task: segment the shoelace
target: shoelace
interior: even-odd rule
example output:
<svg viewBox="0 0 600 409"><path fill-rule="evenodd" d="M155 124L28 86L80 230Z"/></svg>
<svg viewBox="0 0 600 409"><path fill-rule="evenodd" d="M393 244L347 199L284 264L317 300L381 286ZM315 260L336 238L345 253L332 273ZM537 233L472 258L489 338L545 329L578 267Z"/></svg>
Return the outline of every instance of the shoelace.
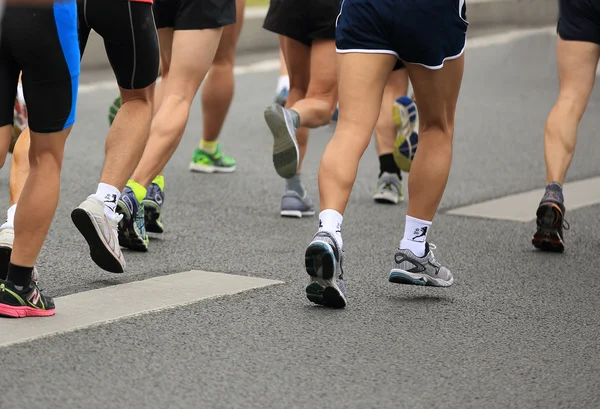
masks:
<svg viewBox="0 0 600 409"><path fill-rule="evenodd" d="M115 215L114 219L110 217L106 217L109 223L109 225L111 228L112 229L118 229L118 225L121 220L123 219L123 215L121 214L115 214Z"/></svg>

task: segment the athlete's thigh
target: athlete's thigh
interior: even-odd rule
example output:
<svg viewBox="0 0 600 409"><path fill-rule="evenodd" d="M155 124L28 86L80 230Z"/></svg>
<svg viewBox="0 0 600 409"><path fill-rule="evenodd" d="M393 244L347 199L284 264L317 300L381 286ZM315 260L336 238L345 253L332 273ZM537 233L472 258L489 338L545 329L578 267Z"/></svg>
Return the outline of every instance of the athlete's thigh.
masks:
<svg viewBox="0 0 600 409"><path fill-rule="evenodd" d="M419 101L418 108L421 128L431 126L441 127L448 130L454 126L454 116L464 70L464 54L459 57L451 60L445 61L442 68L438 69L431 69L419 64L414 64L410 63L406 64L410 80L412 84L415 95L415 99Z"/></svg>
<svg viewBox="0 0 600 409"><path fill-rule="evenodd" d="M80 53L78 41L77 18L77 7L74 0L56 3L50 8L21 7L6 9L6 16L17 22L24 46L13 49L13 53L22 71L22 81L28 112L28 124L33 133L52 133L61 131L74 125L75 119L80 68Z"/></svg>
<svg viewBox="0 0 600 409"><path fill-rule="evenodd" d="M560 97L570 99L576 106L580 106L581 114L587 105L589 97L594 87L596 76L596 72L600 55L600 45L590 42L572 41L568 41L558 38L557 43L557 60L560 83Z"/></svg>
<svg viewBox="0 0 600 409"><path fill-rule="evenodd" d="M336 59L335 40L324 40L321 39L313 41L311 48L310 63L310 79L307 93L307 97L318 96L327 97L333 100L337 99L337 80Z"/></svg>
<svg viewBox="0 0 600 409"><path fill-rule="evenodd" d="M397 61L394 55L386 54L344 53L338 55L339 114L337 127L351 126L358 132L362 134L366 132L369 138L376 124L379 114L384 90L388 77Z"/></svg>
<svg viewBox="0 0 600 409"><path fill-rule="evenodd" d="M158 33L160 53L160 65L161 75L164 77L168 76L169 72L173 46L174 28L159 28Z"/></svg>
<svg viewBox="0 0 600 409"><path fill-rule="evenodd" d="M158 38L151 4L147 3L116 0L87 0L84 13L85 19L90 26L103 37L106 52L120 87L124 89L143 89L154 83L158 75L159 67L159 53Z"/></svg>
<svg viewBox="0 0 600 409"><path fill-rule="evenodd" d="M309 85L310 77L311 55L311 47L303 43L284 36L283 39L283 49L282 49L287 68L290 81L290 87L306 93Z"/></svg>
<svg viewBox="0 0 600 409"><path fill-rule="evenodd" d="M188 101L192 101L202 81L206 75L213 61L219 42L222 31L222 27L213 29L193 30L175 30L173 38L173 46L168 79L166 85L166 95L178 95Z"/></svg>
<svg viewBox="0 0 600 409"><path fill-rule="evenodd" d="M245 7L245 0L236 0L236 23L228 25L224 27L220 42L214 60L215 63L226 62L232 63L234 61L236 45L243 26L244 13Z"/></svg>

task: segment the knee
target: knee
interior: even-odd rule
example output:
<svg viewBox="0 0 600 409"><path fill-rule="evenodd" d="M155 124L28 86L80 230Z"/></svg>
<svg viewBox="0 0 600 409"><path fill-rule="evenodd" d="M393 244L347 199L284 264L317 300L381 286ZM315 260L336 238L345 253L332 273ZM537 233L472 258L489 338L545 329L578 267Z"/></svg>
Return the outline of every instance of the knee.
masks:
<svg viewBox="0 0 600 409"><path fill-rule="evenodd" d="M133 90L129 90L121 89L120 91L122 103L123 105L128 102L135 100L146 103L149 105L153 102L154 98L155 83L153 83L149 86L141 89Z"/></svg>
<svg viewBox="0 0 600 409"><path fill-rule="evenodd" d="M217 53L214 58L212 64L212 68L220 69L223 70L227 69L233 71L234 65L234 61L235 53Z"/></svg>
<svg viewBox="0 0 600 409"><path fill-rule="evenodd" d="M564 91L559 94L555 107L560 113L560 120L563 121L570 118L577 119L575 120L580 121L587 106L587 98L583 97L572 92Z"/></svg>
<svg viewBox="0 0 600 409"><path fill-rule="evenodd" d="M318 105L318 109L314 111L320 120L318 121L324 125L329 123L335 111L337 103L336 93L332 91L330 92L325 92L319 93L309 92L306 96L307 100L309 98L312 100L318 100L319 104L314 106L317 107Z"/></svg>
<svg viewBox="0 0 600 409"><path fill-rule="evenodd" d="M428 137L432 136L438 139L440 143L451 142L453 137L454 129L454 121L444 117L440 116L440 117L425 120L421 117L419 120L420 124L419 135L419 139L423 136Z"/></svg>

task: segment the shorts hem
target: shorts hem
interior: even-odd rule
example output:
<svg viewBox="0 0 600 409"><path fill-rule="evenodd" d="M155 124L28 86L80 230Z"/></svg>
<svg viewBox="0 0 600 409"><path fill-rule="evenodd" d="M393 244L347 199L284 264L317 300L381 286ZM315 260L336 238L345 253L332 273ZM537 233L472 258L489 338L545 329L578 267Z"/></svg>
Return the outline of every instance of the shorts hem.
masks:
<svg viewBox="0 0 600 409"><path fill-rule="evenodd" d="M28 127L31 132L42 134L49 134L61 132L65 130L74 125L76 121L72 120L73 121L68 121L64 126L60 127L55 127L39 128L35 127L35 124L32 128L31 124L28 124Z"/></svg>
<svg viewBox="0 0 600 409"><path fill-rule="evenodd" d="M466 43L458 54L451 56L446 57L442 60L440 64L433 66L421 63L408 61L403 60L405 63L419 65L431 70L438 70L442 68L443 68L445 62L448 61L454 60L460 58L464 53L466 47Z"/></svg>
<svg viewBox="0 0 600 409"><path fill-rule="evenodd" d="M336 52L342 54L358 53L371 54L385 54L392 55L396 56L397 59L400 59L399 55L394 51L390 50L382 49L340 49L336 47Z"/></svg>

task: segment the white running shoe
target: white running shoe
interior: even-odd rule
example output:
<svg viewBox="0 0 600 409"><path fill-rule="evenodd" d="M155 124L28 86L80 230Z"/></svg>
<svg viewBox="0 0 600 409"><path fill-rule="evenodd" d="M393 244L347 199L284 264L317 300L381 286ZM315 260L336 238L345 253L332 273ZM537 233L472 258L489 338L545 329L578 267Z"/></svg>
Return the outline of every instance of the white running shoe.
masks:
<svg viewBox="0 0 600 409"><path fill-rule="evenodd" d="M115 215L114 221L105 215L104 208L104 203L91 195L84 202L71 213L71 217L75 225L86 240L90 248L90 255L93 261L101 268L107 271L115 273L123 273L126 265L124 257L119 244L117 227L122 215Z"/></svg>

